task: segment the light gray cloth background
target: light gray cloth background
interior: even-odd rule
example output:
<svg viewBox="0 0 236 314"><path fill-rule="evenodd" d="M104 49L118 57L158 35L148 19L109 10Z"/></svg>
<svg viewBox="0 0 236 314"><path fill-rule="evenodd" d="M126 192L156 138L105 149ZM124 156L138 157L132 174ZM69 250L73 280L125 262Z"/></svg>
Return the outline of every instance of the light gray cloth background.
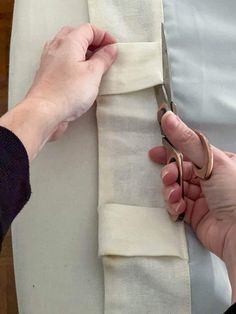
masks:
<svg viewBox="0 0 236 314"><path fill-rule="evenodd" d="M215 0L207 1L185 0L180 1L164 0L164 13L165 25L172 75L172 83L175 101L179 110L179 115L187 124L204 132L213 144L225 150L236 151L236 142L235 138L236 130L236 58L235 54L236 42L236 1L225 1ZM230 303L230 295L231 291L224 265L220 260L201 246L189 228L186 228L189 249L192 298L192 312L197 314L204 313L222 313Z"/></svg>
<svg viewBox="0 0 236 314"><path fill-rule="evenodd" d="M13 227L13 244L19 309L21 314L103 313L103 281L101 264L97 257L97 151L95 109L73 124L63 139L54 144L48 145L32 165L31 176L33 191L32 199L16 220ZM212 0L205 2L194 0L164 0L164 10L168 44L173 77L174 96L181 116L187 123L205 132L213 143L224 149L235 151L235 122L236 110L235 101L236 91L235 72L236 66L234 52L236 45L235 17L236 7L234 0L226 1ZM22 98L29 87L38 64L39 58L44 42L49 39L64 25L77 25L88 20L87 5L86 0L42 0L38 2L31 0L16 0L15 6L11 53L10 84L10 107ZM220 262L201 247L195 238L188 232L192 294L192 313L222 313L229 304L229 295L228 284L224 268Z"/></svg>

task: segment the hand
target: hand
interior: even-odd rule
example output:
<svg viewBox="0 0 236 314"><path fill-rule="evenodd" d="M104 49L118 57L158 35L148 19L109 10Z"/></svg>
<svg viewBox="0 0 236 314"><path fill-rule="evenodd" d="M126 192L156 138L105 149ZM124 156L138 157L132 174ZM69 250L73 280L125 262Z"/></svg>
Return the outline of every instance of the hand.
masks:
<svg viewBox="0 0 236 314"><path fill-rule="evenodd" d="M185 219L186 223L190 224L202 243L206 247L229 264L235 263L236 259L236 154L224 152L212 146L214 157L214 163L213 172L211 178L207 180L202 180L196 177L193 170L193 163L199 167L203 167L204 157L204 151L201 143L199 137L176 116L172 112L167 112L162 119L162 127L167 137L176 148L183 153L185 158L184 165L184 200L182 197L180 187L177 183L178 171L175 163L171 163L165 166L162 171L162 178L164 185L164 197L167 202L170 215L173 216L185 212ZM167 153L164 147L155 147L150 152L150 156L153 161L160 163L166 163Z"/></svg>
<svg viewBox="0 0 236 314"><path fill-rule="evenodd" d="M97 97L100 83L103 75L109 68L115 60L117 55L116 47L109 45L116 42L116 39L108 33L90 24L84 24L78 28L64 27L51 42L47 43L42 54L40 66L32 86L26 98L31 101L45 101L48 107L47 112L49 117L49 111L53 117L58 117L58 128L53 130L50 138L55 139L64 132L67 126L68 122L77 118L87 111L92 105Z"/></svg>
<svg viewBox="0 0 236 314"><path fill-rule="evenodd" d="M78 28L64 27L51 42L47 43L42 54L40 66L32 86L24 100L0 118L0 125L9 129L16 134L25 146L30 161L34 159L42 147L50 140L54 140L64 133L69 122L77 118L87 111L93 104L97 96L102 77L116 59L117 54L116 47L112 44L116 42L115 38L103 30L97 28L89 24L84 24Z"/></svg>

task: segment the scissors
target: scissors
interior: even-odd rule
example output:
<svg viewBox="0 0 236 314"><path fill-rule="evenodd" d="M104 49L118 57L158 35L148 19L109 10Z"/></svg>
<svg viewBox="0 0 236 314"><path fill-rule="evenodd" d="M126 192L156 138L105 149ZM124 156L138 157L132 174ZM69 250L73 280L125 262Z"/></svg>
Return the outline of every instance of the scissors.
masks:
<svg viewBox="0 0 236 314"><path fill-rule="evenodd" d="M177 110L176 105L173 100L172 93L170 77L170 71L168 59L168 53L166 43L166 39L164 30L164 26L162 23L162 56L163 78L163 84L155 86L155 92L157 100L158 105L158 109L157 118L159 123L160 129L162 136L162 145L166 148L167 152L167 163L176 162L178 170L178 176L177 181L181 188L182 193L182 197L184 197L184 193L183 170L183 154L178 151L168 139L165 134L162 128L161 124L161 120L164 114L168 111L173 111L177 116ZM181 221L184 219L185 213L183 213L178 216L176 220Z"/></svg>
<svg viewBox="0 0 236 314"><path fill-rule="evenodd" d="M184 191L183 168L183 154L176 149L173 144L169 141L164 132L161 125L161 121L164 114L168 111L173 111L177 116L177 110L176 105L173 100L173 96L171 86L171 77L169 64L168 59L168 53L167 49L165 33L164 29L164 25L162 23L162 56L163 78L163 84L155 86L155 91L158 107L157 120L158 120L162 136L162 145L166 148L167 152L167 163L175 162L177 166L178 170L178 176L177 181L181 188L182 194L182 198L184 198ZM213 167L213 153L212 148L207 139L201 132L195 129L191 129L196 133L200 140L202 144L203 148L205 152L205 160L204 164L202 168L200 168L195 165L193 167L195 175L201 179L205 180L209 179L212 173ZM176 217L176 221L182 221L185 216L185 212Z"/></svg>

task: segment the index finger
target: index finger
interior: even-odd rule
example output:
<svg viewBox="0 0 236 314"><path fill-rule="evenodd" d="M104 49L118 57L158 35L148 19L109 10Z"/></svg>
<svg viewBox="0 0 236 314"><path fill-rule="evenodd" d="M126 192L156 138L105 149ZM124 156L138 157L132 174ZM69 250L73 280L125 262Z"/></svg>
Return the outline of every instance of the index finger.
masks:
<svg viewBox="0 0 236 314"><path fill-rule="evenodd" d="M167 162L167 155L168 157L167 149L163 146L158 146L156 147L155 147L150 150L149 151L149 156L152 161L162 164L166 164ZM190 161L188 160L190 159L185 156L183 156L184 161Z"/></svg>

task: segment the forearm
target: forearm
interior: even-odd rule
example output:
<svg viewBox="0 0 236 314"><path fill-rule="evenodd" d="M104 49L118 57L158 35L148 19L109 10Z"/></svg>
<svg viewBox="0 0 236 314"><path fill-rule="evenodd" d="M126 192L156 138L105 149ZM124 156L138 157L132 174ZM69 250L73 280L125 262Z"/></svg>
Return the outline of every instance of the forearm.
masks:
<svg viewBox="0 0 236 314"><path fill-rule="evenodd" d="M58 125L58 118L56 114L52 114L54 105L47 103L41 99L37 99L27 98L10 111L0 118L0 170L1 174L0 183L0 244L10 225L14 219L29 199L31 192L29 177L29 160L32 160L37 154Z"/></svg>
<svg viewBox="0 0 236 314"><path fill-rule="evenodd" d="M0 125L12 131L21 141L25 147L30 161L35 158L38 153L42 147L56 128L59 122L59 118L56 114L52 114L52 112L58 112L52 107L56 105L49 103L41 99L29 99L27 98L19 104L0 118Z"/></svg>

